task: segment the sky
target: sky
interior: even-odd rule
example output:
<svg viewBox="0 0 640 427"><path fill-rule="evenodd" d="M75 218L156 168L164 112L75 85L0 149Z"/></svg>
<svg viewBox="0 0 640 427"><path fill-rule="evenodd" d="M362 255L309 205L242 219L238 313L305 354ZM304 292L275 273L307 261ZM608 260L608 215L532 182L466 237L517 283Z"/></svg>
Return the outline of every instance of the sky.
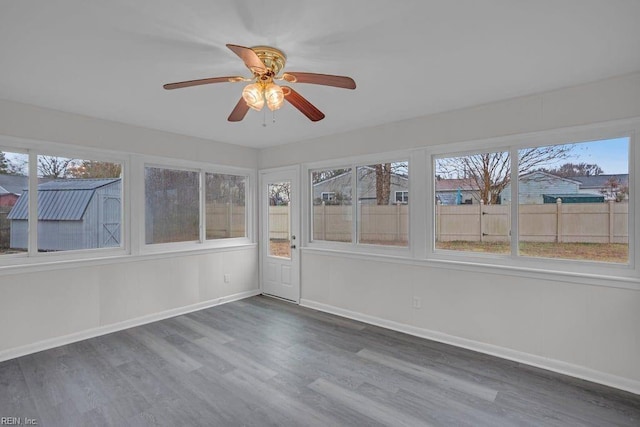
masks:
<svg viewBox="0 0 640 427"><path fill-rule="evenodd" d="M571 158L565 159L560 163L569 163L567 162L578 163L597 164L602 169L604 174L624 174L628 173L629 159L629 137L618 138L575 144L571 154Z"/></svg>

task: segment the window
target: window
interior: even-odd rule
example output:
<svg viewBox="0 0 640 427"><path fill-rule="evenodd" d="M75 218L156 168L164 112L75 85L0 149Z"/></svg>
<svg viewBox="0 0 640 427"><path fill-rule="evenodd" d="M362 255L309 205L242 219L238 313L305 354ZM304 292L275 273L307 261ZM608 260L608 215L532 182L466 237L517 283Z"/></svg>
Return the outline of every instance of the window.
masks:
<svg viewBox="0 0 640 427"><path fill-rule="evenodd" d="M519 218L518 255L539 258L554 258L627 264L629 260L629 192L630 188L629 171L629 138L615 139L518 149L518 212Z"/></svg>
<svg viewBox="0 0 640 427"><path fill-rule="evenodd" d="M511 253L510 236L510 206L503 203L503 195L510 182L511 170L511 158L509 152L502 151L469 154L464 156L436 158L434 167L435 173L435 248L444 250L507 254Z"/></svg>
<svg viewBox="0 0 640 427"><path fill-rule="evenodd" d="M330 169L311 171L311 178L313 201L313 217L312 240L343 242L352 242L352 184L353 180L351 167L344 169ZM324 194L333 194L333 200L324 200Z"/></svg>
<svg viewBox="0 0 640 427"><path fill-rule="evenodd" d="M327 202L334 201L335 199L335 192L322 192L321 195L321 199L323 202Z"/></svg>
<svg viewBox="0 0 640 427"><path fill-rule="evenodd" d="M190 242L199 241L200 216L199 211L199 172L158 167L145 167L145 244L153 244L175 242Z"/></svg>
<svg viewBox="0 0 640 427"><path fill-rule="evenodd" d="M37 155L38 182L37 193L38 214L37 239L39 252L52 252L72 250L121 247L122 238L122 181L121 177L122 165L118 163L45 155ZM15 213L16 227L27 227L27 219L22 210ZM28 245L26 232L16 244L22 247ZM27 204L28 192L24 193L25 209ZM22 207L22 200L15 206Z"/></svg>
<svg viewBox="0 0 640 427"><path fill-rule="evenodd" d="M241 237L246 237L246 206L245 202L246 194L246 177L242 176L213 173L205 173L205 195L206 205L205 209L206 215L206 239L219 239Z"/></svg>
<svg viewBox="0 0 640 427"><path fill-rule="evenodd" d="M0 151L0 256L19 253L27 251L28 211L28 197L26 196L29 182L28 173L28 154L5 151ZM22 197L22 209L15 206ZM16 215L17 209L21 210L21 215Z"/></svg>
<svg viewBox="0 0 640 427"><path fill-rule="evenodd" d="M408 162L388 162L357 167L358 227L358 243L400 246L408 246L408 205L395 204L395 200L390 196L397 191L408 191Z"/></svg>
<svg viewBox="0 0 640 427"><path fill-rule="evenodd" d="M408 191L395 191L395 194L394 199L396 203L404 203L404 204L408 203Z"/></svg>
<svg viewBox="0 0 640 427"><path fill-rule="evenodd" d="M460 251L509 255L531 258L544 258L625 264L629 263L629 196L630 192L629 165L629 137L613 139L548 145L520 146L504 151L483 152L453 157L435 157L434 162L435 205L434 244L436 250ZM511 228L517 212L517 233ZM513 198L517 199L516 206L512 207Z"/></svg>
<svg viewBox="0 0 640 427"><path fill-rule="evenodd" d="M408 188L409 184L408 161L394 161L390 162L355 165L349 168L312 170L310 173L312 189L312 241L324 241L400 247L408 246L409 209L408 202ZM357 203L351 203L355 195Z"/></svg>

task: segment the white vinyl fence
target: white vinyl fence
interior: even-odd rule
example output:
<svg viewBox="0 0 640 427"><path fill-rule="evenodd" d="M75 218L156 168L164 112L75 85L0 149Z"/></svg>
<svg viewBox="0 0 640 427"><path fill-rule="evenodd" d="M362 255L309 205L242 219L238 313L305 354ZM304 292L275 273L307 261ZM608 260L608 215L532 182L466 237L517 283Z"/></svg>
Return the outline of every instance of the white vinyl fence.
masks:
<svg viewBox="0 0 640 427"><path fill-rule="evenodd" d="M525 205L519 205L519 231L520 241L541 242L628 243L628 204L612 202L600 203L569 204L565 203ZM510 238L511 222L510 205L437 205L435 220L436 241L508 242ZM408 241L408 205L361 205L358 209L360 242L404 244ZM351 241L352 219L352 206L328 205L313 206L313 240ZM276 239L288 237L288 206L271 206L270 211L270 238Z"/></svg>
<svg viewBox="0 0 640 427"><path fill-rule="evenodd" d="M628 204L610 201L605 203L564 204L560 202L553 204L543 204L519 205L519 241L541 242L628 243ZM510 240L510 205L436 205L436 241L470 241L505 242Z"/></svg>
<svg viewBox="0 0 640 427"><path fill-rule="evenodd" d="M207 239L238 237L244 237L246 234L245 206L240 206L227 203L206 203L206 231Z"/></svg>

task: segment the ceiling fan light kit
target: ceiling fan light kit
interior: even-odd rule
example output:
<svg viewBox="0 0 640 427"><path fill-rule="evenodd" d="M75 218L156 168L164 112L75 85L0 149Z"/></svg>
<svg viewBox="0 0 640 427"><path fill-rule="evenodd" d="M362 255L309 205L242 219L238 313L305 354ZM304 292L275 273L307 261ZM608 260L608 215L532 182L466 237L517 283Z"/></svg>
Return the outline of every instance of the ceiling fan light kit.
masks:
<svg viewBox="0 0 640 427"><path fill-rule="evenodd" d="M278 49L268 46L256 46L251 48L230 44L225 45L242 59L246 66L253 74L253 78L246 78L239 76L209 78L165 84L163 87L168 90L206 84L228 82L252 82L243 89L242 96L228 118L232 122L242 121L249 109L260 111L266 104L270 111L274 111L282 107L286 100L312 121L320 121L326 116L312 104L298 93L288 86L278 86L274 81L285 81L289 83L305 83L322 85L348 89L355 89L356 85L354 80L349 77L303 72L290 72L278 75L283 69L286 63L286 55Z"/></svg>

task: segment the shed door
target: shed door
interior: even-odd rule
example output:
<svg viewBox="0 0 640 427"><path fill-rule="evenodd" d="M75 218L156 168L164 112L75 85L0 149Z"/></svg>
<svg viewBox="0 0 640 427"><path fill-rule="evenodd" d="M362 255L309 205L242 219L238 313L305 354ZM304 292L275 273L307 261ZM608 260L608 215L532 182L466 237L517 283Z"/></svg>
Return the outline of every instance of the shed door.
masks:
<svg viewBox="0 0 640 427"><path fill-rule="evenodd" d="M99 231L99 247L119 247L121 240L121 200L119 196L103 195L101 199Z"/></svg>

